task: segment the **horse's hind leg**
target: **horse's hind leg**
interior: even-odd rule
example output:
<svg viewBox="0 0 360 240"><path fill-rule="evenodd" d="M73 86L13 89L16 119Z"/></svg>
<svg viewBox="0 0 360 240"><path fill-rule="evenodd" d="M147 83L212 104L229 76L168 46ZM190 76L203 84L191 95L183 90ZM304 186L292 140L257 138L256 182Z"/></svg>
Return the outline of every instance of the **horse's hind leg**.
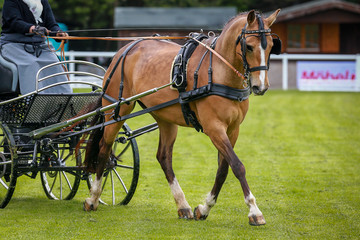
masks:
<svg viewBox="0 0 360 240"><path fill-rule="evenodd" d="M218 168L216 176L215 183L211 191L207 196L204 205L200 205L194 209L194 218L197 220L205 220L209 214L209 213L211 209L215 204L223 184L225 181L228 173L229 165L220 153L219 152L218 161Z"/></svg>
<svg viewBox="0 0 360 240"><path fill-rule="evenodd" d="M96 171L94 183L93 181L90 191L90 197L85 200L84 205L84 211L93 211L97 210L99 203L100 196L102 192L102 177L107 163L108 163L113 144L118 133L120 129L124 122L122 121L115 124L109 125L105 127L104 132L100 141L93 144L99 144L99 150L96 161L97 161Z"/></svg>
<svg viewBox="0 0 360 240"><path fill-rule="evenodd" d="M173 195L177 206L179 218L192 219L193 217L192 209L185 198L185 196L175 176L172 166L172 155L173 147L177 134L177 125L165 122L158 121L160 136L158 150L157 154L157 158L165 174L167 180L171 189Z"/></svg>

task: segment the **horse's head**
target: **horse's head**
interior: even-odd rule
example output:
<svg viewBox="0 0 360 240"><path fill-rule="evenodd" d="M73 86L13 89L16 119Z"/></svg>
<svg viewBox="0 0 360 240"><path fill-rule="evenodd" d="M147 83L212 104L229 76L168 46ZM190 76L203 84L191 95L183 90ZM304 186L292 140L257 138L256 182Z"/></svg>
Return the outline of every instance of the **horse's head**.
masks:
<svg viewBox="0 0 360 240"><path fill-rule="evenodd" d="M259 13L253 10L248 13L245 25L238 36L236 42L236 52L241 59L244 67L244 75L249 78L249 82L255 95L263 95L269 87L269 81L267 71L269 67L270 53L280 54L281 50L281 43L277 36L273 38L275 34L271 34L270 26L275 22L276 18L280 11L280 8L267 18L263 18Z"/></svg>

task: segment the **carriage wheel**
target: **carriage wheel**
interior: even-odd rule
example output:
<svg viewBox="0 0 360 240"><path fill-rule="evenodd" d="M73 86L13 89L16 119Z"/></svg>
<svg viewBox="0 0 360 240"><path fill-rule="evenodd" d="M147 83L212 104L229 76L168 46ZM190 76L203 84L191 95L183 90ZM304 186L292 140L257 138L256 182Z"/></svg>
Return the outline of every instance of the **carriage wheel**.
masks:
<svg viewBox="0 0 360 240"><path fill-rule="evenodd" d="M114 156L110 157L110 162L106 168L103 175L103 179L102 192L100 201L102 204L113 205L125 205L129 203L135 192L139 176L140 161L139 156L138 147L135 138L129 140L125 143L121 143L121 139L123 138L125 133L131 130L127 124L124 124L122 128L125 132L119 132L116 140L113 145L113 150ZM87 180L89 189L90 189L93 181L93 177L91 174Z"/></svg>
<svg viewBox="0 0 360 240"><path fill-rule="evenodd" d="M15 144L14 138L13 138L9 129L7 126L0 123L0 208L5 208L9 202L12 196L15 189L17 179L17 175L15 170L16 164L13 157L13 151Z"/></svg>
<svg viewBox="0 0 360 240"><path fill-rule="evenodd" d="M68 170L60 171L56 171L41 171L41 180L44 191L46 195L49 199L58 200L71 200L75 196L80 184L81 176L81 170ZM77 163L81 162L81 157L80 150L75 156L75 161L73 157L73 153L67 148L65 144L58 144L57 146L58 148L57 153L59 165L64 168L69 167L73 167L77 166Z"/></svg>

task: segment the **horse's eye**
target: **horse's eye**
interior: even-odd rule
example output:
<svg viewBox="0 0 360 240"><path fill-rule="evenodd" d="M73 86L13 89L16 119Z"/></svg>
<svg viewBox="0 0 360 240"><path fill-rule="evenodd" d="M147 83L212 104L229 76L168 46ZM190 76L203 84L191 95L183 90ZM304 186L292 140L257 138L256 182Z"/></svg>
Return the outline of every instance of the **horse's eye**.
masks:
<svg viewBox="0 0 360 240"><path fill-rule="evenodd" d="M246 45L247 51L252 52L253 51L253 47L249 45Z"/></svg>

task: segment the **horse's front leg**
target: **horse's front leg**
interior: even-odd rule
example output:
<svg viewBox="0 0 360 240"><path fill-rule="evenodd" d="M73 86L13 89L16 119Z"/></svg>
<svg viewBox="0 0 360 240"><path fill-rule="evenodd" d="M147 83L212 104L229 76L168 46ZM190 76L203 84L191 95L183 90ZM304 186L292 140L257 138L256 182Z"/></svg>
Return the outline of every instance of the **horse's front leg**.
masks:
<svg viewBox="0 0 360 240"><path fill-rule="evenodd" d="M178 210L178 214L179 218L188 219L193 219L193 215L192 210L186 199L184 194L175 176L172 166L172 156L173 146L176 138L177 132L177 125L172 124L158 121L160 136L158 150L157 154L157 158L163 170L169 185L175 201Z"/></svg>
<svg viewBox="0 0 360 240"><path fill-rule="evenodd" d="M238 129L228 136L225 131L226 130L212 128L214 129L211 132L207 133L215 146L219 151L219 164L218 173L216 178L214 187L208 196L206 200L205 207L199 206L195 211L196 219L205 219L211 207L214 206L222 185L226 179L228 164L231 168L233 172L236 177L240 182L243 192L245 198L245 202L248 206L250 211L248 215L250 225L263 225L266 223L262 213L259 209L256 204L256 200L251 192L246 179L245 174L245 167L234 152L233 148L237 139ZM221 160L223 156L224 161Z"/></svg>

